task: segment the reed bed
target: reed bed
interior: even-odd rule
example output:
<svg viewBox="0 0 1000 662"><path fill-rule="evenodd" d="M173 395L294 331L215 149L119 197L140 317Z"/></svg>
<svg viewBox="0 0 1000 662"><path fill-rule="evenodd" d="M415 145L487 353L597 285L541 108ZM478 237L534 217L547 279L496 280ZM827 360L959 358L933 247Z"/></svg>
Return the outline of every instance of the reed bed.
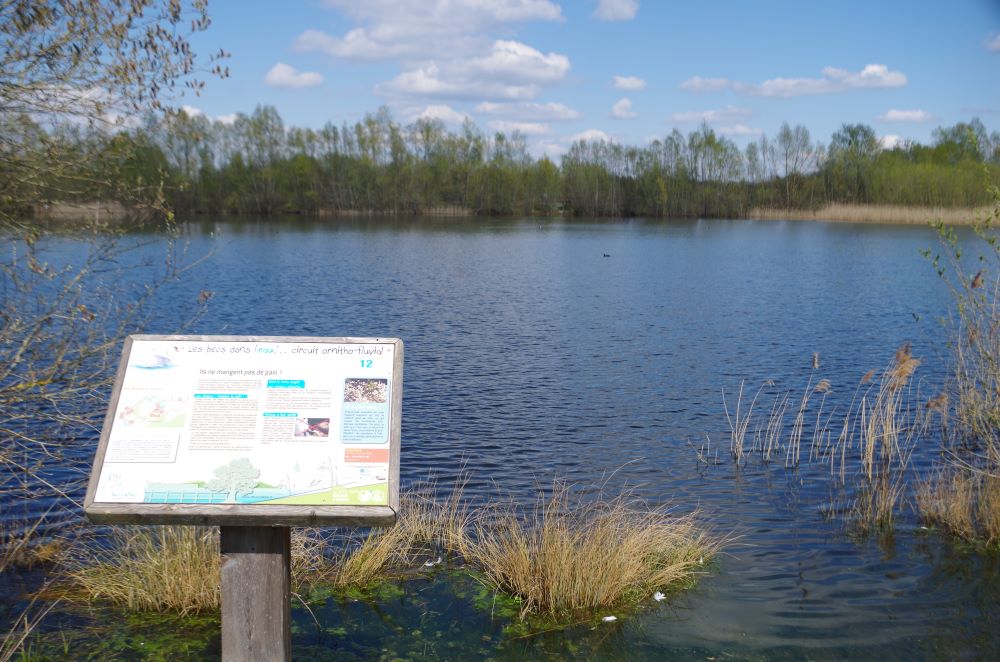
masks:
<svg viewBox="0 0 1000 662"><path fill-rule="evenodd" d="M927 224L938 221L951 225L970 225L988 210L973 208L958 208L888 205L846 204L839 203L827 205L818 209L753 208L748 214L749 218L759 220L814 220L836 222L894 224Z"/></svg>
<svg viewBox="0 0 1000 662"><path fill-rule="evenodd" d="M541 498L529 514L514 504L496 505L481 512L476 520L471 559L491 587L521 599L522 615L541 614L555 617L618 608L652 598L656 590L669 590L691 584L704 570L704 563L719 551L723 542L700 529L692 516L674 517L662 509L651 509L626 494L607 500L589 501L575 500L565 485L556 487L549 498Z"/></svg>
<svg viewBox="0 0 1000 662"><path fill-rule="evenodd" d="M744 383L740 384L735 406L731 411L723 391L723 404L730 435L730 454L738 468L755 456L764 465L781 460L787 470L797 468L804 462L828 465L830 479L850 496L849 523L862 529L890 526L907 496L911 456L926 422L916 403L920 396L912 390L912 378L920 363L907 344L899 348L885 369L869 371L861 378L845 411L841 413L827 401L834 389L830 380L819 376L819 355L813 354L812 369L800 394L778 389L772 380L765 381L752 398L744 398ZM704 458L704 446L698 458Z"/></svg>
<svg viewBox="0 0 1000 662"><path fill-rule="evenodd" d="M962 261L963 249L953 231L939 224L938 229L950 264L943 266L938 255L932 260L938 272L949 286L956 303L952 343L955 364L950 392L928 404L928 409L941 414L943 431L946 441L943 466L920 485L917 496L918 506L925 520L967 540L981 542L1000 550L1000 295L1000 189L993 189L996 204L990 213L979 215L972 229L979 241L967 249L970 255L979 254L976 261Z"/></svg>

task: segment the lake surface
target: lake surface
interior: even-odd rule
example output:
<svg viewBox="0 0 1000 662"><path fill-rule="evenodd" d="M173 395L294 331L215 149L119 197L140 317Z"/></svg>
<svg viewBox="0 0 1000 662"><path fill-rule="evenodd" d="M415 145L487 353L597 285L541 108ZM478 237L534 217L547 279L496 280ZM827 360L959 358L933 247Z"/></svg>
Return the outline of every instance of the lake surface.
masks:
<svg viewBox="0 0 1000 662"><path fill-rule="evenodd" d="M913 401L937 393L947 375L948 350L941 320L949 311L950 293L918 250L937 245L934 231L921 227L788 222L447 219L194 222L181 228L190 255L206 257L161 294L149 333L177 330L204 289L215 293L207 312L188 332L211 334L397 336L406 342L401 472L404 486L432 476L447 487L464 468L472 476L465 494L475 501L507 496L528 504L557 478L571 481L579 493L630 488L654 504L671 503L680 513L698 509L716 531L738 535L713 574L668 607L652 608L596 632L589 627L513 641L491 632L488 618L434 602L448 627L468 617L473 648L440 644L422 648L425 657L597 657L645 660L684 657L838 658L991 657L1000 652L1000 563L921 528L913 511L904 509L891 538L852 535L837 515L839 495L830 493L829 468L814 463L732 466L722 391L730 404L742 381L751 394L768 378L799 397L811 379L827 378L833 387L827 406L845 410L863 373L885 366L904 341L922 361ZM376 609L332 604L315 614L324 628L310 634L306 615L293 643L300 650L323 650L325 631L335 626L356 634L342 654L367 657L403 636L385 618L420 619L404 597ZM915 452L914 469L927 472L936 447L930 438ZM443 576L419 582L422 601L453 580ZM720 465L699 463L697 452L707 441L719 451ZM74 253L72 240L52 241L53 255ZM91 447L76 458L82 467L91 461Z"/></svg>

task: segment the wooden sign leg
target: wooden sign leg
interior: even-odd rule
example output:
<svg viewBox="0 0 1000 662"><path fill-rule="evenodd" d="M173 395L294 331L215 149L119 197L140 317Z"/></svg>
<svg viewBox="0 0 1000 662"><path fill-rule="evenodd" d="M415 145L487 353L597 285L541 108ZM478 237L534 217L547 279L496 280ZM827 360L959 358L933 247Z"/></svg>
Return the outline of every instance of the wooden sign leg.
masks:
<svg viewBox="0 0 1000 662"><path fill-rule="evenodd" d="M224 662L290 660L290 527L222 526L220 540L222 558L221 571L222 599L222 658Z"/></svg>

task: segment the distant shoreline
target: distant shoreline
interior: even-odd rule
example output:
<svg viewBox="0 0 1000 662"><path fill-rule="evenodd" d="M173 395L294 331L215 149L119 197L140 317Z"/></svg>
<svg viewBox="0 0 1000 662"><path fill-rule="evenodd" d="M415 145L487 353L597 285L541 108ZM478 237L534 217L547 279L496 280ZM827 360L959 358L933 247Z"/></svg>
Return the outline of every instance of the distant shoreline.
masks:
<svg viewBox="0 0 1000 662"><path fill-rule="evenodd" d="M992 211L990 207L970 208L919 207L890 205L852 204L831 204L816 210L800 209L754 208L746 217L753 220L772 220L819 221L853 223L923 225L942 220L946 225L971 225L979 219L984 219Z"/></svg>
<svg viewBox="0 0 1000 662"><path fill-rule="evenodd" d="M990 207L962 208L835 203L817 209L753 208L743 218L751 220L779 220L885 224L923 225L942 220L949 225L971 225L978 220L986 218L992 211ZM55 202L35 207L35 219L63 223L80 221L113 223L125 220L139 212L147 212L112 202ZM478 216L474 210L456 206L428 207L419 213L395 214L406 216L450 217L454 218ZM393 216L392 211L364 210L339 210L323 209L309 215L321 218L347 218ZM563 217L562 213L546 217ZM282 212L292 214L297 212Z"/></svg>

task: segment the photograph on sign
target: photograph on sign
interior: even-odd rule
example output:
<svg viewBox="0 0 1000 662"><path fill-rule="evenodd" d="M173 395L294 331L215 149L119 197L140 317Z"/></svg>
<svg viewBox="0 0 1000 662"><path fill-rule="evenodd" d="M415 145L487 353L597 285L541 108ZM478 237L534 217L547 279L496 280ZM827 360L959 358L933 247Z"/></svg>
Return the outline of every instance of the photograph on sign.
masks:
<svg viewBox="0 0 1000 662"><path fill-rule="evenodd" d="M401 346L400 341L369 339L256 339L246 340L135 336L127 344L105 428L92 482L92 502L102 504L191 504L337 506L389 506L391 432L400 413L393 409Z"/></svg>

